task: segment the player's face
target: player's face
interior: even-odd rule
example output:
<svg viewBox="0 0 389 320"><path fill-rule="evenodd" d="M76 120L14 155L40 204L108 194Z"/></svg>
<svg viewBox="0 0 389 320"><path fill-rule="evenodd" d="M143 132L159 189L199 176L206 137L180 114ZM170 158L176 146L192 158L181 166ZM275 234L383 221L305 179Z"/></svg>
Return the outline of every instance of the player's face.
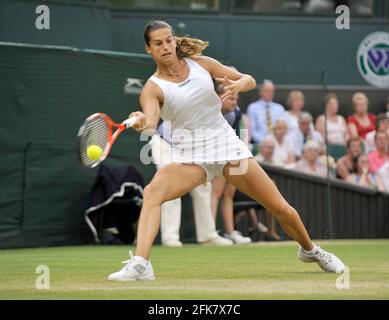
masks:
<svg viewBox="0 0 389 320"><path fill-rule="evenodd" d="M148 47L146 44L146 51L151 54L154 60L164 62L166 63L177 57L176 56L176 42L171 30L168 28L161 28L163 29L158 29L150 33L150 44Z"/></svg>

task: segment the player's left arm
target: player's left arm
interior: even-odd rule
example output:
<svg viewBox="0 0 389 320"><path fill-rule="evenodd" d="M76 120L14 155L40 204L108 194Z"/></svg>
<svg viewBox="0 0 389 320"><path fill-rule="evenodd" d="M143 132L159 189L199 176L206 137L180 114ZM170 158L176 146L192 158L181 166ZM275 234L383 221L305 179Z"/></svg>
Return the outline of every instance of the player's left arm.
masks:
<svg viewBox="0 0 389 320"><path fill-rule="evenodd" d="M241 73L231 68L224 65L218 61L210 57L204 56L199 56L192 58L210 73L210 74L215 80L224 85L225 93L220 97L224 100L237 93L242 92L248 91L256 88L256 82L254 78L250 75Z"/></svg>

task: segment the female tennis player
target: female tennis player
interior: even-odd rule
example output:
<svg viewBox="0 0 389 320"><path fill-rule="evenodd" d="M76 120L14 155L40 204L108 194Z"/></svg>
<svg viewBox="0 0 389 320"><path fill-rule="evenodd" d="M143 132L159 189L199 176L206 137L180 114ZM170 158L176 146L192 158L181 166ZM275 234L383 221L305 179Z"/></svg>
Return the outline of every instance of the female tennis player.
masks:
<svg viewBox="0 0 389 320"><path fill-rule="evenodd" d="M171 122L172 134L172 163L158 170L150 183L145 189L142 209L138 224L136 255L127 260L121 270L110 275L107 280L121 281L142 280L155 280L155 275L149 257L151 248L159 229L161 203L183 196L197 186L211 180L216 176L224 177L229 182L258 202L275 216L286 233L300 244L297 256L304 262L317 262L324 271L340 273L344 268L344 263L333 254L325 251L312 242L296 210L287 203L271 180L260 166L244 143L238 138L221 113L221 102L214 89L212 78L225 86L225 92L221 98L225 99L237 93L251 90L256 87L256 81L249 75L243 74L223 65L216 60L200 54L209 44L200 40L187 37L181 38L175 36L172 27L164 21L152 21L147 24L144 31L145 47L156 63L156 70L146 83L140 95L140 103L143 112L134 112L129 116L137 116L138 120L133 128L139 132L156 129L160 117Z"/></svg>

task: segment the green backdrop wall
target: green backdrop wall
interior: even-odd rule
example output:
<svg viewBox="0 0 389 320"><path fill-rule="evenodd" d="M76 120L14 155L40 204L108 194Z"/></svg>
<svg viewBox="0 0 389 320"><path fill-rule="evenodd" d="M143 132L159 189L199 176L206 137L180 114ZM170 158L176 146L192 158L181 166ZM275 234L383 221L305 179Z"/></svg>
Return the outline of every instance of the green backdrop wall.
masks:
<svg viewBox="0 0 389 320"><path fill-rule="evenodd" d="M152 61L147 55L123 55L106 52L93 52L73 49L40 47L0 44L0 229L0 247L12 247L46 245L62 245L88 242L90 234L84 221L84 210L89 205L91 188L98 169L83 168L78 160L77 145L77 135L79 127L87 116L96 112L108 113L116 122L125 119L129 113L138 109L138 94L125 94L124 87L127 78L146 79L152 69ZM111 156L107 163L114 166L132 164L144 174L147 182L155 171L153 165L146 166L141 163L139 157L140 150L147 142L140 142L138 134L130 130L120 137L113 147Z"/></svg>
<svg viewBox="0 0 389 320"><path fill-rule="evenodd" d="M143 30L146 22L152 19L164 19L170 22L178 33L187 34L209 40L212 45L206 50L207 54L236 66L245 72L250 72L259 80L269 77L279 84L289 84L310 85L320 83L320 74L323 67L327 70L328 83L332 85L367 85L359 74L356 63L356 50L365 36L375 31L389 31L389 19L377 18L351 18L351 30L338 30L335 26L336 16L330 17L280 16L248 15L230 15L223 12L206 14L182 12L178 13L125 10L114 9L98 2L86 2L51 0L42 1L32 0L0 0L0 41L18 42L51 45L64 45L74 47L140 53L144 53ZM36 30L35 25L36 14L34 9L40 4L46 4L50 9L51 30ZM181 22L185 27L177 27Z"/></svg>

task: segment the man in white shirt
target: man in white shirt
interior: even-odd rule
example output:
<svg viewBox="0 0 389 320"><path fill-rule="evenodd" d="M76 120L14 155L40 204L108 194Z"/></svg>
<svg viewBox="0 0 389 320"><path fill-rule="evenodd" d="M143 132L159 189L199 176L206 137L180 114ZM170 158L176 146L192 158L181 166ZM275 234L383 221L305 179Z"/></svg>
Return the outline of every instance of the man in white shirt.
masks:
<svg viewBox="0 0 389 320"><path fill-rule="evenodd" d="M299 120L299 130L294 132L291 136L294 143L295 149L295 155L297 159L301 158L302 153L304 144L309 140L316 141L319 145L319 154L323 154L325 151L325 147L324 140L320 133L312 128L313 119L310 113L304 111L300 113Z"/></svg>

